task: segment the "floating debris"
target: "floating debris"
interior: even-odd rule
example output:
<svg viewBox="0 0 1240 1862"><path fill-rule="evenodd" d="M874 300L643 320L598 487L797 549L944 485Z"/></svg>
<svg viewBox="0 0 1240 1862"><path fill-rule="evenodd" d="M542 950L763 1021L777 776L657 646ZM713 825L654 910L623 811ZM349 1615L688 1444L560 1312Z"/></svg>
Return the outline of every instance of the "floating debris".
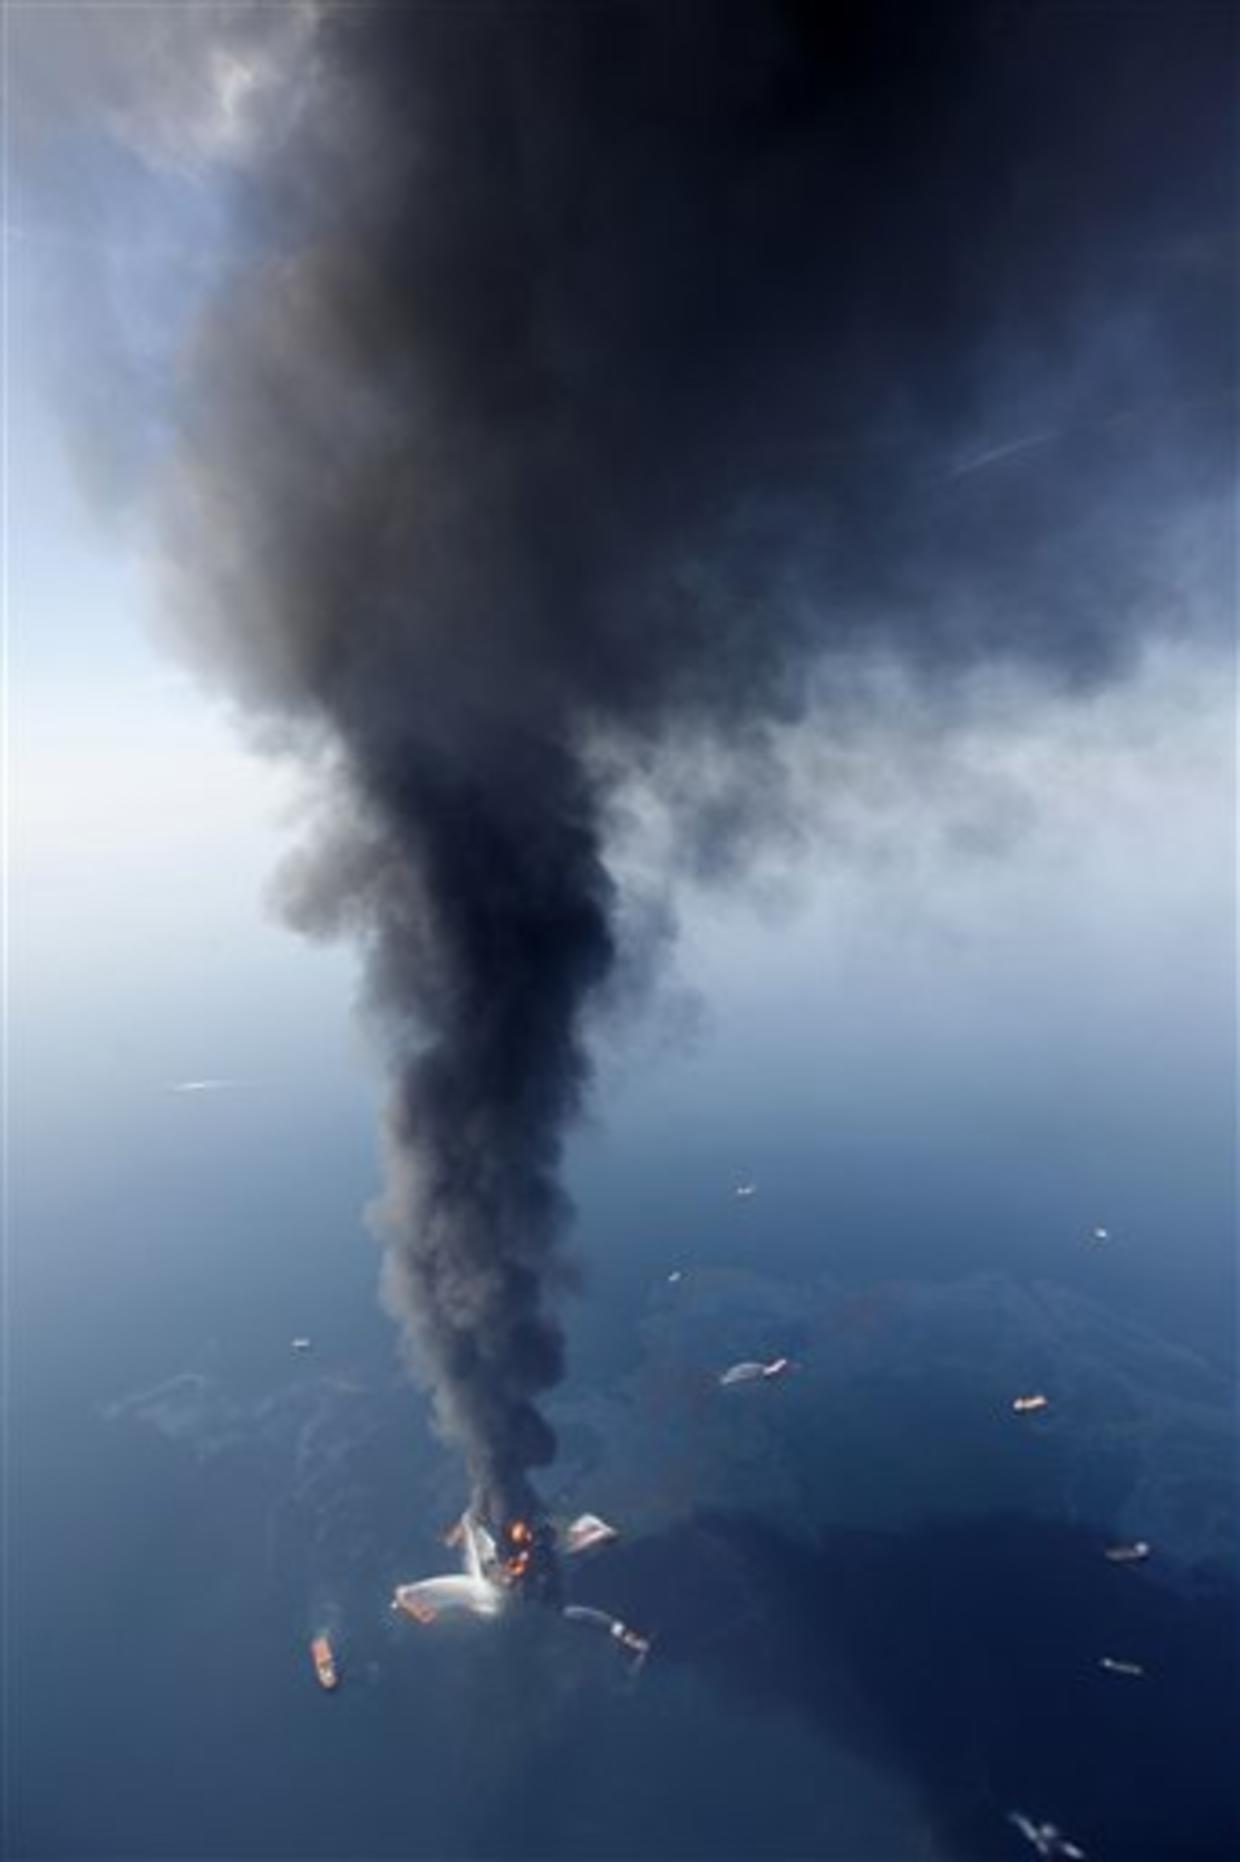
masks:
<svg viewBox="0 0 1240 1862"><path fill-rule="evenodd" d="M1110 1233L1107 1227L1103 1226L1094 1226L1090 1232L1090 1239L1097 1242L1105 1242L1110 1239Z"/></svg>
<svg viewBox="0 0 1240 1862"><path fill-rule="evenodd" d="M667 1275L667 1283L670 1285L675 1285L680 1283L684 1277L682 1270L675 1270Z"/></svg>
<svg viewBox="0 0 1240 1862"><path fill-rule="evenodd" d="M757 1192L757 1183L751 1180L744 1180L736 1185L733 1192L735 1199L744 1200L753 1198Z"/></svg>

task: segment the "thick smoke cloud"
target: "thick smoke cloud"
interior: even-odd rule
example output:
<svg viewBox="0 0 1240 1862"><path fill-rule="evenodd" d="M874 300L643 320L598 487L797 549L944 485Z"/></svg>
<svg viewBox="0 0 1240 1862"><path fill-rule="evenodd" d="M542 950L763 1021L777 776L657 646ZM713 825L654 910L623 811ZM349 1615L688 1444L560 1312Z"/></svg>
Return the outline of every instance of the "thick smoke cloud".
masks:
<svg viewBox="0 0 1240 1862"><path fill-rule="evenodd" d="M297 97L238 182L247 261L204 323L188 361L168 519L181 613L196 643L254 711L335 772L336 831L300 875L294 913L307 927L355 934L394 1061L382 1222L391 1295L491 1510L530 1504L527 1476L555 1447L537 1402L562 1373L560 1146L589 1079L582 1021L616 965L617 890L606 859L616 781L680 743L711 746L725 785L678 781L687 834L720 861L753 818L770 733L800 715L812 664L883 651L935 683L990 656L1023 661L1070 685L1121 666L1152 613L1174 626L1163 524L1192 517L1207 576L1223 574L1231 421L1230 28L1222 9L891 8L651 3L344 8L318 14Z"/></svg>

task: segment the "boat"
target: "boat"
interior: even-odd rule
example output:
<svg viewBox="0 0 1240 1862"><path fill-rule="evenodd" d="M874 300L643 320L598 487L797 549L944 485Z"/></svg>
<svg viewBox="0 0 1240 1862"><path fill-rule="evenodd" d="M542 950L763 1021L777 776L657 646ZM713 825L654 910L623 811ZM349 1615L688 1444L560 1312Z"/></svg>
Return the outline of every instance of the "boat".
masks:
<svg viewBox="0 0 1240 1862"><path fill-rule="evenodd" d="M1120 1544L1105 1548L1104 1555L1107 1560L1115 1564L1137 1564L1143 1562L1149 1558L1151 1550L1149 1543L1141 1539L1130 1544Z"/></svg>
<svg viewBox="0 0 1240 1862"><path fill-rule="evenodd" d="M338 1686L339 1678L331 1645L326 1635L313 1638L311 1645L311 1653L319 1683L325 1690L332 1691Z"/></svg>
<svg viewBox="0 0 1240 1862"><path fill-rule="evenodd" d="M1144 1666L1134 1661L1107 1656L1100 1658L1099 1665L1102 1669L1111 1673L1136 1678L1143 1677L1145 1673Z"/></svg>

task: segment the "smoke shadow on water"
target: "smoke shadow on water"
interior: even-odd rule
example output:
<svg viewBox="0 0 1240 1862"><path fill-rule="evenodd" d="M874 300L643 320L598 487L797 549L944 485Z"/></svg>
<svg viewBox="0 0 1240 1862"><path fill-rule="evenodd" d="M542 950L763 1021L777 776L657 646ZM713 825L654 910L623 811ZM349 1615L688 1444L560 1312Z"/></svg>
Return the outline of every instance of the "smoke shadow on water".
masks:
<svg viewBox="0 0 1240 1862"><path fill-rule="evenodd" d="M1006 1819L1012 1809L1055 1823L1090 1856L1137 1862L1221 1862L1240 1853L1240 1803L1233 1744L1240 1694L1237 1588L1219 1582L1172 1590L1153 1570L1118 1567L1105 1560L1098 1537L1081 1527L1011 1514L933 1522L899 1533L844 1529L799 1542L751 1515L703 1513L661 1535L615 1548L606 1578L614 1607L658 1629L659 1664L685 1665L719 1695L744 1697L757 1721L777 1711L798 1716L834 1747L842 1746L913 1788L942 1854L978 1861L1025 1853L1024 1841ZM1135 1678L1101 1669L1104 1654L1140 1662L1145 1674Z"/></svg>

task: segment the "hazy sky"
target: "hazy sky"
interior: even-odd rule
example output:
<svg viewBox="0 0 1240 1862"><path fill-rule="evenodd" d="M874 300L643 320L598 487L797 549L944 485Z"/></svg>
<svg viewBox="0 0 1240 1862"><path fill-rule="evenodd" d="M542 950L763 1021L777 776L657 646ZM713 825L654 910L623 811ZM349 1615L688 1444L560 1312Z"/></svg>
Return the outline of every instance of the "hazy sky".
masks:
<svg viewBox="0 0 1240 1862"><path fill-rule="evenodd" d="M1162 206L1131 237L1148 239L1148 294L1107 299L1102 266L1054 343L995 339L959 410L935 427L894 400L867 426L850 407L842 444L902 458L912 434L940 538L1041 509L1058 519L1074 473L1097 493L1094 529L1105 565L1141 558L1139 578L1073 588L1072 602L1144 604L1130 630L1145 643L1110 678L1082 687L969 665L932 692L902 665L903 621L886 630L881 604L923 602L936 641L974 627L990 584L968 585L954 540L940 560L915 524L908 561L931 579L920 596L895 578L866 598L880 648L843 700L829 682L803 717L765 732L752 780L781 779L798 803L703 875L703 823L677 821L676 789L748 747L743 712L705 741L686 725L627 786L607 857L633 881L627 927L679 926L646 997L605 993L588 1018L606 1121L584 1146L654 1143L670 1117L690 1148L713 1128L757 1155L819 1144L823 1132L927 1134L957 1161L980 1141L1010 1148L1034 1130L1040 1170L1094 1136L1110 1183L1124 1155L1148 1190L1160 1142L1168 1183L1209 1164L1210 1225L1228 1220L1222 1147L1233 1094L1233 708L1228 523L1215 462L1232 382L1176 356L1177 316L1204 278L1224 294L1229 276L1214 203L1187 221L1180 246L1159 246ZM194 367L201 310L270 231L244 214L248 164L319 80L308 10L288 9L273 33L257 12L204 10L184 43L142 12L86 21L66 8L58 31L18 8L13 17L16 163L6 238L9 284L10 611L16 1089L48 1124L80 1118L99 1091L126 1098L183 1077L306 1078L306 1056L332 1057L370 1098L376 1061L348 1031L355 960L296 940L264 905L270 875L297 836L305 776L246 750L223 697L204 692L165 645L167 585L149 517L149 492L173 457L169 410ZM1019 534L1026 588L1053 586L1056 560Z"/></svg>

